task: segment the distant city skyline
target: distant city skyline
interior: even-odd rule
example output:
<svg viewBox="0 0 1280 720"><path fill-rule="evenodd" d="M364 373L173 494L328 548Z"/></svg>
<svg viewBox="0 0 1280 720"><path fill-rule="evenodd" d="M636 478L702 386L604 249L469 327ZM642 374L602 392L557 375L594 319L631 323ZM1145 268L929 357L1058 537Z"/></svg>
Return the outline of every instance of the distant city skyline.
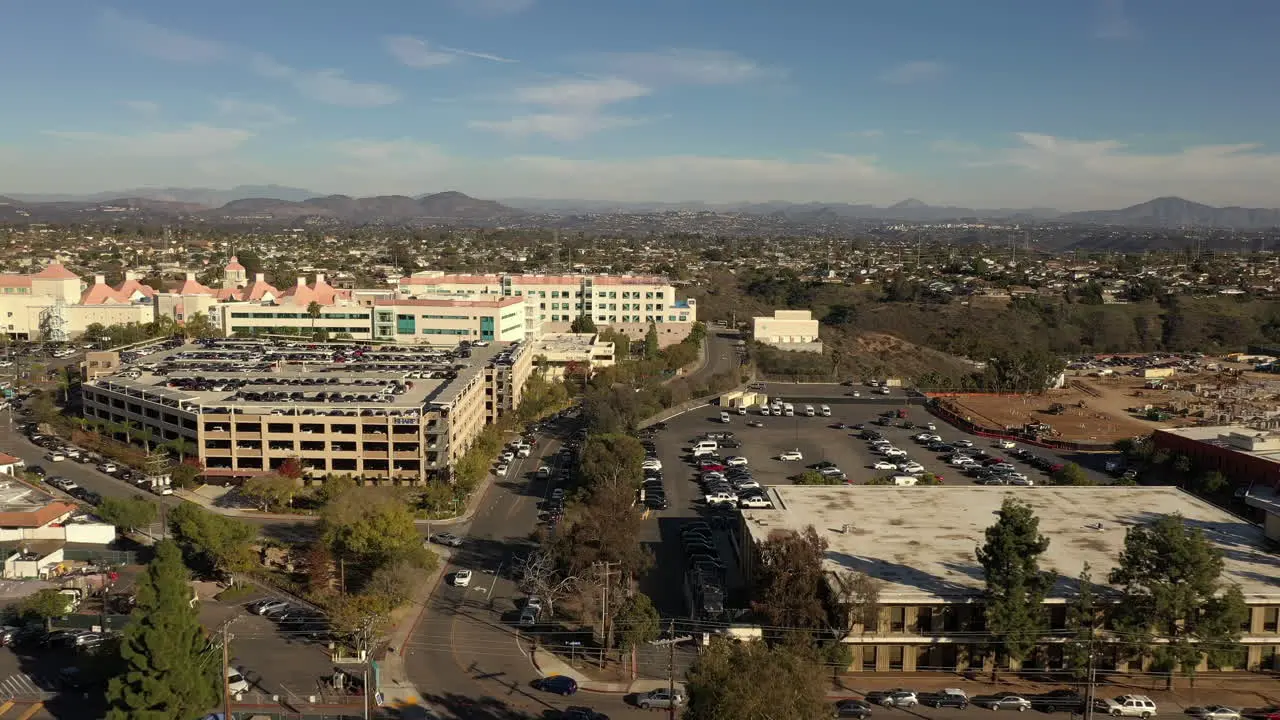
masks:
<svg viewBox="0 0 1280 720"><path fill-rule="evenodd" d="M985 208L1053 207L1063 210L1118 208L1171 194L1213 205L1280 207L1279 95L1270 91L1280 12L1262 0L1210 4L1188 0L1110 0L956 3L943 0L886 3L808 0L795 7L750 0L656 1L583 6L563 0L385 0L373 11L354 5L323 8L302 0L184 5L145 0L113 6L70 0L57 4L18 4L0 30L0 64L23 71L0 74L7 119L0 131L0 175L6 192L74 194L135 187L210 187L276 184L361 196L459 190L475 197L642 201L894 203L913 196L933 205Z"/></svg>

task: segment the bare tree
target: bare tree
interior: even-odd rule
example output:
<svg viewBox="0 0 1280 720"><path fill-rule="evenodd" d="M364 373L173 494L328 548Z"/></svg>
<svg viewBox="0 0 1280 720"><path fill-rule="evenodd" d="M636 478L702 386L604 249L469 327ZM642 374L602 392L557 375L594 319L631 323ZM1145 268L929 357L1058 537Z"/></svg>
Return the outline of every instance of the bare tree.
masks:
<svg viewBox="0 0 1280 720"><path fill-rule="evenodd" d="M831 573L828 585L830 626L836 640L840 641L847 637L857 628L861 628L860 635L878 628L880 611L880 599L883 582L862 572Z"/></svg>
<svg viewBox="0 0 1280 720"><path fill-rule="evenodd" d="M521 589L528 594L538 596L546 608L549 617L554 615L555 604L575 591L579 582L576 576L562 574L553 555L545 551L539 550L526 557L520 564L518 568Z"/></svg>

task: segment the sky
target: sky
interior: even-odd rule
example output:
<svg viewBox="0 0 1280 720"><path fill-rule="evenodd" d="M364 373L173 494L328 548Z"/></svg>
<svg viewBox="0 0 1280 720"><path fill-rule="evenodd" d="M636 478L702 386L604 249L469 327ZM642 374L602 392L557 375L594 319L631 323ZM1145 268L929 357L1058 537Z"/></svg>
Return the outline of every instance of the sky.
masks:
<svg viewBox="0 0 1280 720"><path fill-rule="evenodd" d="M637 201L893 203L912 196L932 204L982 208L1052 207L1064 210L1115 208L1170 194L1216 205L1280 206L1280 42L1280 3L1275 0L449 0L220 0L213 2L0 0L0 192L77 193L144 187L212 187L273 183L349 195L409 194L456 190L482 198L570 198Z"/></svg>

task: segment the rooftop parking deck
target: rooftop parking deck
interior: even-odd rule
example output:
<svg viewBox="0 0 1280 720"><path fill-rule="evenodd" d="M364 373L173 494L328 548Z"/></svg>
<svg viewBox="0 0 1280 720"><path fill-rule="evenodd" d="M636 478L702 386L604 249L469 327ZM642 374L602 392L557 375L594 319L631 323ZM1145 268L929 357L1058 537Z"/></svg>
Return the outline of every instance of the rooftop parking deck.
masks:
<svg viewBox="0 0 1280 720"><path fill-rule="evenodd" d="M745 525L757 543L775 531L813 526L829 544L825 563L830 570L863 572L884 582L883 599L887 602L955 602L978 596L984 588L983 572L974 555L1006 496L1015 496L1032 507L1050 544L1040 563L1042 568L1058 577L1049 595L1050 603L1072 596L1085 562L1090 566L1094 583L1102 587L1121 550L1127 529L1173 513L1181 514L1189 526L1201 530L1225 557L1224 582L1238 584L1249 602L1280 602L1280 556L1267 550L1261 528L1173 487L1044 487L1028 488L976 487L778 486L770 489L775 497L774 510L743 510Z"/></svg>
<svg viewBox="0 0 1280 720"><path fill-rule="evenodd" d="M492 343L449 350L434 348L382 348L304 343L274 344L257 341L229 340L186 345L151 354L113 374L90 381L86 385L121 391L128 395L153 398L166 405L193 411L263 414L282 410L302 414L401 414L427 406L452 404L463 387L490 363L507 364L513 352L509 345Z"/></svg>

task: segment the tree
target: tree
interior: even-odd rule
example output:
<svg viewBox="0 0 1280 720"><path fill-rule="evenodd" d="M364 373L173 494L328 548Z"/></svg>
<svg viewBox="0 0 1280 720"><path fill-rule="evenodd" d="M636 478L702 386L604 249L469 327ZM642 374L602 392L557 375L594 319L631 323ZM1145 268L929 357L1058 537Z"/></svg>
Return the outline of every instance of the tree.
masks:
<svg viewBox="0 0 1280 720"><path fill-rule="evenodd" d="M977 561L983 566L986 585L985 596L985 610L988 628L995 642L1002 646L1009 658L1020 662L1034 648L1045 625L1045 619L1042 603L1051 583L1049 577L1039 569L1039 558L1048 549L1049 541L1038 531L1038 520L1030 507L1014 498L1005 498L996 523L985 530L985 543L976 550Z"/></svg>
<svg viewBox="0 0 1280 720"><path fill-rule="evenodd" d="M202 339L215 337L219 334L207 315L203 313L197 312L187 318L182 328L183 333L185 337L190 338Z"/></svg>
<svg viewBox="0 0 1280 720"><path fill-rule="evenodd" d="M797 485L835 485L842 484L843 481L835 477L823 474L815 470L806 470L793 478L793 483Z"/></svg>
<svg viewBox="0 0 1280 720"><path fill-rule="evenodd" d="M312 595L318 597L327 595L333 591L333 584L335 576L334 567L334 560L327 544L322 541L315 541L310 544L304 561L306 569L308 592Z"/></svg>
<svg viewBox="0 0 1280 720"><path fill-rule="evenodd" d="M126 532L149 526L156 521L158 509L155 504L141 497L120 498L105 497L95 511L100 518Z"/></svg>
<svg viewBox="0 0 1280 720"><path fill-rule="evenodd" d="M48 627L51 620L55 618L65 616L69 611L70 596L61 593L55 588L44 588L22 599L16 606L16 611L20 617L33 617L38 619Z"/></svg>
<svg viewBox="0 0 1280 720"><path fill-rule="evenodd" d="M769 625L788 628L813 629L822 627L827 623L828 613L822 599L825 593L826 578L822 563L827 543L811 525L800 531L780 531L772 533L759 547L759 557L754 609L764 617Z"/></svg>
<svg viewBox="0 0 1280 720"><path fill-rule="evenodd" d="M586 333L595 334L597 330L595 323L590 315L584 314L574 318L570 325L570 332L575 333Z"/></svg>
<svg viewBox="0 0 1280 720"><path fill-rule="evenodd" d="M375 566L422 548L422 540L414 524L414 517L401 496L394 492L371 489L349 491L329 502L322 511L322 535L339 558L355 558Z"/></svg>
<svg viewBox="0 0 1280 720"><path fill-rule="evenodd" d="M612 625L621 628L619 639L619 647L625 651L640 646L658 638L661 631L659 614L649 597L643 593L637 592L624 602L615 614Z"/></svg>
<svg viewBox="0 0 1280 720"><path fill-rule="evenodd" d="M230 575L233 582L237 573L246 571L254 565L254 556L250 544L257 536L256 528L244 522L208 511L193 503L183 502L168 513L170 530L189 561L190 565L202 566L216 573Z"/></svg>
<svg viewBox="0 0 1280 720"><path fill-rule="evenodd" d="M1206 655L1212 667L1239 665L1241 628L1249 614L1238 586L1224 587L1220 578L1223 567L1223 553L1208 540L1199 528L1188 528L1181 515L1164 515L1148 525L1129 528L1118 562L1109 575L1109 582L1120 589L1122 599L1116 606L1115 626L1119 636L1129 638L1125 646L1132 656L1151 655L1156 670L1168 672L1169 687L1177 670L1192 674Z"/></svg>
<svg viewBox="0 0 1280 720"><path fill-rule="evenodd" d="M298 490L298 486L295 480L273 472L254 476L250 478L245 482L240 491L242 495L252 500L264 511L278 510L289 507Z"/></svg>
<svg viewBox="0 0 1280 720"><path fill-rule="evenodd" d="M357 485L351 477L346 475L338 475L326 477L316 494L316 499L321 505L325 505L337 498L352 490L356 489Z"/></svg>
<svg viewBox="0 0 1280 720"><path fill-rule="evenodd" d="M827 596L829 622L835 642L841 642L856 629L861 633L879 631L880 601L883 582L862 572L832 573L829 580Z"/></svg>
<svg viewBox="0 0 1280 720"><path fill-rule="evenodd" d="M323 309L319 302L313 300L307 305L306 312L311 320L311 327L314 335L316 322L320 317Z"/></svg>
<svg viewBox="0 0 1280 720"><path fill-rule="evenodd" d="M185 462L187 456L196 452L198 448L195 443L185 437L179 436L163 444L163 446L174 453L177 457L179 463Z"/></svg>
<svg viewBox="0 0 1280 720"><path fill-rule="evenodd" d="M556 604L574 592L578 585L578 576L571 574L566 574L561 564L551 551L539 550L527 556L517 567L520 588L529 595L535 595L541 599L547 609L547 618L553 617Z"/></svg>
<svg viewBox="0 0 1280 720"><path fill-rule="evenodd" d="M304 475L304 470L298 457L291 456L285 459L275 471L278 475L289 479L295 482L302 479Z"/></svg>
<svg viewBox="0 0 1280 720"><path fill-rule="evenodd" d="M1095 480L1089 476L1085 470L1075 462L1070 462L1065 464L1059 469L1052 474L1052 479L1055 485L1086 486L1091 486L1097 484Z"/></svg>
<svg viewBox="0 0 1280 720"><path fill-rule="evenodd" d="M1228 482L1225 476L1221 472L1215 471L1210 471L1203 474L1193 481L1193 489L1197 492L1203 495L1213 495L1218 493L1228 486Z"/></svg>
<svg viewBox="0 0 1280 720"><path fill-rule="evenodd" d="M651 322L644 338L644 358L647 360L653 360L658 358L660 348L658 332L655 323Z"/></svg>
<svg viewBox="0 0 1280 720"><path fill-rule="evenodd" d="M110 681L107 695L109 720L162 720L198 716L216 704L218 696L220 664L215 661L196 609L191 602L192 592L179 550L172 542L163 541L155 547L156 554L137 584L136 605L120 642L121 673Z"/></svg>
<svg viewBox="0 0 1280 720"><path fill-rule="evenodd" d="M588 437L582 448L581 457L579 462L580 472L586 487L593 488L603 484L611 486L623 486L634 489L638 487L642 479L645 450L639 440L634 437L618 433L593 435Z"/></svg>
<svg viewBox="0 0 1280 720"><path fill-rule="evenodd" d="M828 685L827 677L813 648L801 643L786 643L774 646L761 642L736 643L716 638L689 670L686 679L689 701L682 718L689 720L825 720L831 716L831 708L825 696Z"/></svg>
<svg viewBox="0 0 1280 720"><path fill-rule="evenodd" d="M1098 622L1098 609L1095 604L1090 567L1086 562L1078 579L1078 589L1067 608L1066 626L1072 634L1064 644L1064 663L1071 671L1074 679L1082 681L1087 679L1096 627Z"/></svg>

